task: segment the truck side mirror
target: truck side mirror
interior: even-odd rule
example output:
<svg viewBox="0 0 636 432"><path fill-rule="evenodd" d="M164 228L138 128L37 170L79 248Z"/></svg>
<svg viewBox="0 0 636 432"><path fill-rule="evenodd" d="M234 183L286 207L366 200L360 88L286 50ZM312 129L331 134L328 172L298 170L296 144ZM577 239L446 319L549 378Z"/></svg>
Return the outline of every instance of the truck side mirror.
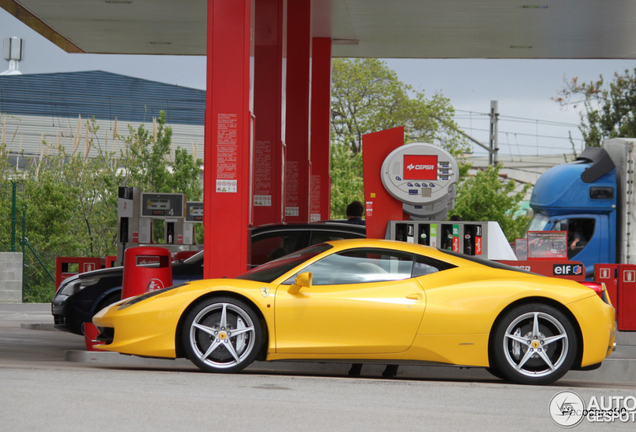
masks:
<svg viewBox="0 0 636 432"><path fill-rule="evenodd" d="M293 294L298 294L301 288L307 288L311 287L313 277L311 272L305 272L297 275L295 282L292 284L288 290L288 293Z"/></svg>

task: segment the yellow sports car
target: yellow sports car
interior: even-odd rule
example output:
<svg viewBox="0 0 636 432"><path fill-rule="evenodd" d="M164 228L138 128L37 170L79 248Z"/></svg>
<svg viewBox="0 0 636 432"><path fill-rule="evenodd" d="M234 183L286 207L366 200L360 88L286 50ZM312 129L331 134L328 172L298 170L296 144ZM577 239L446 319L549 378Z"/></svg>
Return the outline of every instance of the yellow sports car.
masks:
<svg viewBox="0 0 636 432"><path fill-rule="evenodd" d="M570 369L592 369L600 365L613 349L615 333L614 311L603 284L591 288L577 282L532 274L493 262L419 245L396 241L360 239L335 241L309 247L258 267L234 279L201 280L152 292L118 302L99 312L93 320L105 342L100 349L135 355L167 358L186 357L206 372L238 372L256 360L332 360L359 363L368 362L398 364L439 363L487 368L494 375L514 382L530 384L549 384L560 378Z"/></svg>

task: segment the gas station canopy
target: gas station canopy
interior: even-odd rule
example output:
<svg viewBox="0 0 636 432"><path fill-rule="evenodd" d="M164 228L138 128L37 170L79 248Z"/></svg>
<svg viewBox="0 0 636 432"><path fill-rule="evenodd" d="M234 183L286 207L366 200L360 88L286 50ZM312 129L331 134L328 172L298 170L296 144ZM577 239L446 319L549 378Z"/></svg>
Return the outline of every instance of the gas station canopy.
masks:
<svg viewBox="0 0 636 432"><path fill-rule="evenodd" d="M312 0L312 37L332 38L332 56L338 57L403 58L559 58L564 59L589 58L636 58L636 27L634 23L636 4L633 0L614 0L610 2L594 0ZM207 0L0 0L0 6L68 52L132 54L206 55Z"/></svg>

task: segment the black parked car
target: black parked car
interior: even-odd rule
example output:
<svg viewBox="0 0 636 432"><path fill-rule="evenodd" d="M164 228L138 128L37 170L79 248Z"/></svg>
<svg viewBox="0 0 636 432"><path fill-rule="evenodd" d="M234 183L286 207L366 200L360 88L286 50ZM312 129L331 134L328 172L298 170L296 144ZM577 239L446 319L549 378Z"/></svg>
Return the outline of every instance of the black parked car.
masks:
<svg viewBox="0 0 636 432"><path fill-rule="evenodd" d="M114 267L79 274L66 279L60 285L52 301L52 311L55 325L58 329L82 335L82 323L91 321L94 314L103 308L121 299L123 275L123 267ZM342 223L320 222L307 224L281 224L263 225L252 230L251 266L256 266L311 245L331 240L367 237L365 226ZM173 285L203 278L203 251L186 259L172 263Z"/></svg>

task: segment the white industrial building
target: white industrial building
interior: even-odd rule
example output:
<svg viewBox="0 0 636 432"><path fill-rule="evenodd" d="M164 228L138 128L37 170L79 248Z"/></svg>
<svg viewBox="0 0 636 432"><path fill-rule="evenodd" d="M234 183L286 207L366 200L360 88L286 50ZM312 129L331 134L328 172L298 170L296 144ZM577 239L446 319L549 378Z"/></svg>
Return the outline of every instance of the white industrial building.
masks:
<svg viewBox="0 0 636 432"><path fill-rule="evenodd" d="M37 156L61 144L71 153L76 151L89 152L90 157L96 156L98 147L105 151L118 152L122 145L122 136L129 136L128 125L136 129L141 123L149 131L153 132L153 120L159 116L160 111L165 111L167 124L173 130L173 150L179 146L199 158L203 158L205 98L205 90L194 89L100 71L34 74L12 74L0 75L0 140L5 143L10 153L12 163L21 163L17 155ZM88 146L86 122L93 117L99 129L93 140L93 146Z"/></svg>

